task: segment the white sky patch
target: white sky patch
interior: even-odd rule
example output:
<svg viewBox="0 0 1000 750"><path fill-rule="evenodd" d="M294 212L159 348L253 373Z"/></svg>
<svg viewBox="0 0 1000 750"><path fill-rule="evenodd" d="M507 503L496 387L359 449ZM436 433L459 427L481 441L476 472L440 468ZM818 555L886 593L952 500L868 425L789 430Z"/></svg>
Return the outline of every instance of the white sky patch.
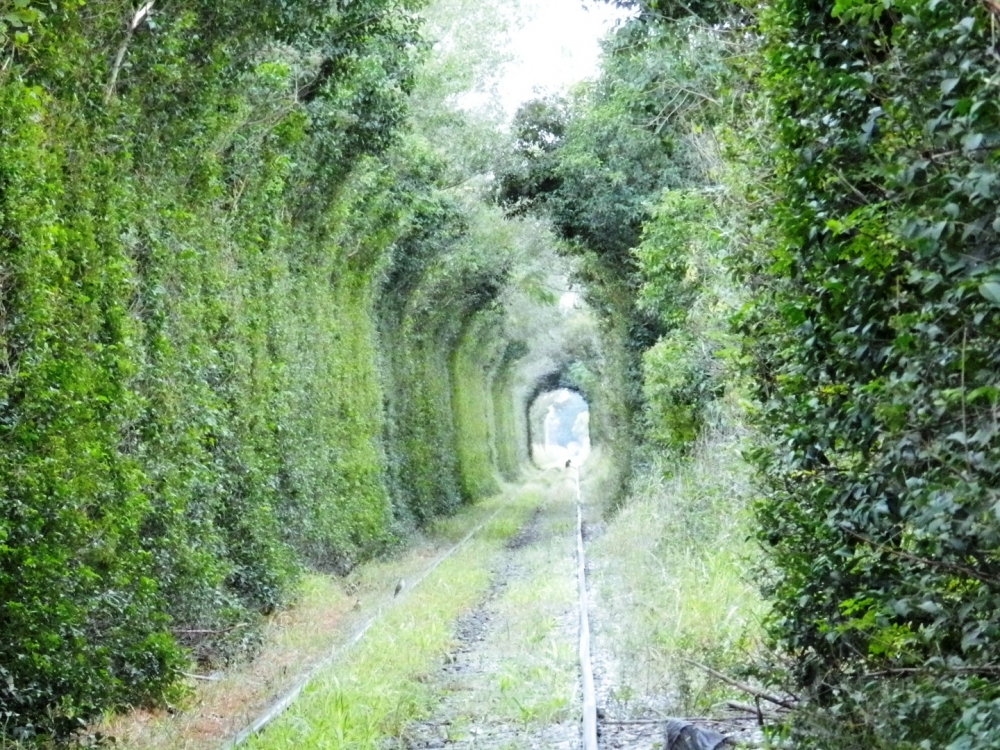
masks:
<svg viewBox="0 0 1000 750"><path fill-rule="evenodd" d="M581 80L596 77L599 68L600 40L624 14L621 10L600 2L577 0L520 0L521 23L514 22L510 31L511 52L516 60L506 66L499 83L499 93L504 110L511 117L523 102L545 95L564 91Z"/></svg>
<svg viewBox="0 0 1000 750"><path fill-rule="evenodd" d="M536 463L542 468L580 466L585 462L591 451L589 425L589 407L584 399L578 394L567 389L561 389L541 395L531 410L544 409L549 404L541 421L541 442L535 442L532 449L532 455Z"/></svg>
<svg viewBox="0 0 1000 750"><path fill-rule="evenodd" d="M579 294L575 292L564 292L559 299L559 309L562 314L567 314L580 307L581 298Z"/></svg>

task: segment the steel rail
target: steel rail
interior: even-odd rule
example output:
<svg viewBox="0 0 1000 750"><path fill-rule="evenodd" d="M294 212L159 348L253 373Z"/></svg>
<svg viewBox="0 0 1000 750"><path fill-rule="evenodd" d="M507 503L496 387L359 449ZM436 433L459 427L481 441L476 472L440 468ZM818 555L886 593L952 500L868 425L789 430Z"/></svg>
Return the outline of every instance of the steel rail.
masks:
<svg viewBox="0 0 1000 750"><path fill-rule="evenodd" d="M350 639L344 644L335 648L330 654L307 670L289 690L276 700L254 721L222 745L222 750L232 750L244 744L287 710L301 694L307 685L321 672L330 667L341 657L360 642L371 628L387 612L399 604L405 597L425 580L443 563L469 542L475 535L496 518L506 506L502 506L472 530L454 546L438 558L415 579L412 585L405 587L388 607L379 610L353 633Z"/></svg>
<svg viewBox="0 0 1000 750"><path fill-rule="evenodd" d="M591 658L589 611L583 536L583 521L582 498L578 468L574 466L577 498L577 545L579 600L580 604L580 635L579 652L583 698L583 750L597 750L597 711L596 696Z"/></svg>

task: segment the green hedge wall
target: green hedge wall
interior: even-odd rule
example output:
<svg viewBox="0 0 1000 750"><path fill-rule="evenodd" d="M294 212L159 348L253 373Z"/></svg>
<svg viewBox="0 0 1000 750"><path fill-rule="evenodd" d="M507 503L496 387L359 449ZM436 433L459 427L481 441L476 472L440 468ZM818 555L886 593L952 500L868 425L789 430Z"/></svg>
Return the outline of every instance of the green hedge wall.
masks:
<svg viewBox="0 0 1000 750"><path fill-rule="evenodd" d="M95 705L158 693L171 679L179 657L164 629L166 620L151 572L152 556L142 543L142 524L149 508L140 461L122 446L141 410L141 401L128 385L138 370L133 348L135 326L129 314L131 268L114 238L134 197L107 179L119 166L116 157L62 153L50 147L50 138L86 137L86 129L61 116L45 93L17 82L0 87L0 221L3 345L0 378L0 508L0 618L5 636L0 640L0 707L7 722L30 731L24 719L51 707L57 730L72 727L78 715Z"/></svg>
<svg viewBox="0 0 1000 750"><path fill-rule="evenodd" d="M479 312L470 318L462 331L452 356L451 369L456 438L455 444L462 497L467 503L498 492L497 472L501 464L498 458L499 442L492 394L492 383L500 357L507 346L506 338L496 329L503 324L502 308L490 308Z"/></svg>
<svg viewBox="0 0 1000 750"><path fill-rule="evenodd" d="M518 412L518 403L516 399L517 373L517 364L528 352L528 346L523 340L515 339L508 343L497 365L490 385L497 467L503 478L511 482L519 476L522 464L528 460L527 445L527 436L522 436L519 431Z"/></svg>
<svg viewBox="0 0 1000 750"><path fill-rule="evenodd" d="M494 373L494 350L505 345L502 325L487 327L500 343L462 341L475 322L503 318L498 302L509 275L508 247L496 246L483 253L486 240L474 212L441 190L413 210L407 230L397 242L384 272L380 299L380 323L388 352L386 389L389 417L387 440L389 446L393 493L404 499L414 521L420 523L440 513L448 512L496 487L494 434L489 428L489 391ZM451 419L440 419L441 414L453 414Z"/></svg>
<svg viewBox="0 0 1000 750"><path fill-rule="evenodd" d="M1000 726L1000 694L995 676L1000 649L1000 523L998 517L997 357L1000 352L1000 295L998 173L1000 109L996 95L996 14L992 5L969 1L868 3L852 1L776 0L765 13L766 81L776 135L774 225L780 243L759 273L758 305L743 321L753 343L767 440L756 455L768 484L758 507L762 538L775 564L773 633L795 660L794 679L816 707L794 723L799 747L995 748Z"/></svg>
<svg viewBox="0 0 1000 750"><path fill-rule="evenodd" d="M103 710L161 700L190 658L221 663L256 649L261 618L291 600L302 567L342 572L393 543L409 524L455 508L461 497L455 440L453 352L461 334L451 324L493 304L504 285L504 263L472 248L460 205L416 242L407 241L436 192L440 172L400 133L422 43L409 0L359 0L349 3L254 1L249 4L192 0L165 5L128 32L136 8L121 1L99 0L82 7L68 2L18 4L20 28L0 23L0 417L0 731L12 737L70 733ZM491 388L490 353L480 368L459 378L479 395ZM463 254L424 252L463 243ZM384 296L400 314L387 323Z"/></svg>

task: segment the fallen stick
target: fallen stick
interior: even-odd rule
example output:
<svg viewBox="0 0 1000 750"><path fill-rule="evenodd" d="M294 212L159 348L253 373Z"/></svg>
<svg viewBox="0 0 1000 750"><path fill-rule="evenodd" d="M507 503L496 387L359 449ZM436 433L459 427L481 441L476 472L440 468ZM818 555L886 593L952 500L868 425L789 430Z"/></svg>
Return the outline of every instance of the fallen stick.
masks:
<svg viewBox="0 0 1000 750"><path fill-rule="evenodd" d="M214 682L219 681L223 678L216 676L212 676L200 675L192 673L184 672L180 672L181 675L195 680Z"/></svg>
<svg viewBox="0 0 1000 750"><path fill-rule="evenodd" d="M748 694L753 695L776 705L778 705L790 710L795 710L796 706L795 704L783 699L765 692L761 690L735 680L705 665L693 660L684 657L680 657L682 661L686 662L701 669L727 684Z"/></svg>
<svg viewBox="0 0 1000 750"><path fill-rule="evenodd" d="M756 705L747 704L733 701L727 701L726 704L730 709L749 714L757 721L758 726L762 727L765 726L765 716L769 719L773 719L777 718L776 714L765 714L760 705L760 698L756 698Z"/></svg>
<svg viewBox="0 0 1000 750"><path fill-rule="evenodd" d="M227 633L242 627L248 627L250 623L239 623L223 629L172 629L171 632L175 634L186 635L214 635Z"/></svg>

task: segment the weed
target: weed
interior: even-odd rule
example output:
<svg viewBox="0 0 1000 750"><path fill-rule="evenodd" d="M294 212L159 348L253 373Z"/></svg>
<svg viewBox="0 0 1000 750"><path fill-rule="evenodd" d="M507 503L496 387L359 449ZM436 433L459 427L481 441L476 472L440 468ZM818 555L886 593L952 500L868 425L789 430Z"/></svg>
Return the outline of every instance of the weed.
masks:
<svg viewBox="0 0 1000 750"><path fill-rule="evenodd" d="M521 492L469 543L441 565L423 584L413 590L405 601L387 613L354 650L306 689L299 701L260 736L251 741L250 748L376 748L381 739L399 735L405 724L428 713L436 700L428 676L453 643L452 622L475 605L486 590L496 558L502 553L503 544L524 522L538 498L532 492Z"/></svg>
<svg viewBox="0 0 1000 750"><path fill-rule="evenodd" d="M756 558L756 549L748 540L750 520L746 509L750 490L747 468L739 454L743 431L734 405L699 440L689 458L668 466L656 464L636 481L633 499L610 520L606 533L593 544L594 582L607 609L608 644L621 670L616 696L625 705L640 695L669 695L671 710L679 714L702 713L731 693L686 660L692 660L725 670L744 664L757 639L763 606L748 573ZM594 492L605 469L596 465L585 479L585 496Z"/></svg>

